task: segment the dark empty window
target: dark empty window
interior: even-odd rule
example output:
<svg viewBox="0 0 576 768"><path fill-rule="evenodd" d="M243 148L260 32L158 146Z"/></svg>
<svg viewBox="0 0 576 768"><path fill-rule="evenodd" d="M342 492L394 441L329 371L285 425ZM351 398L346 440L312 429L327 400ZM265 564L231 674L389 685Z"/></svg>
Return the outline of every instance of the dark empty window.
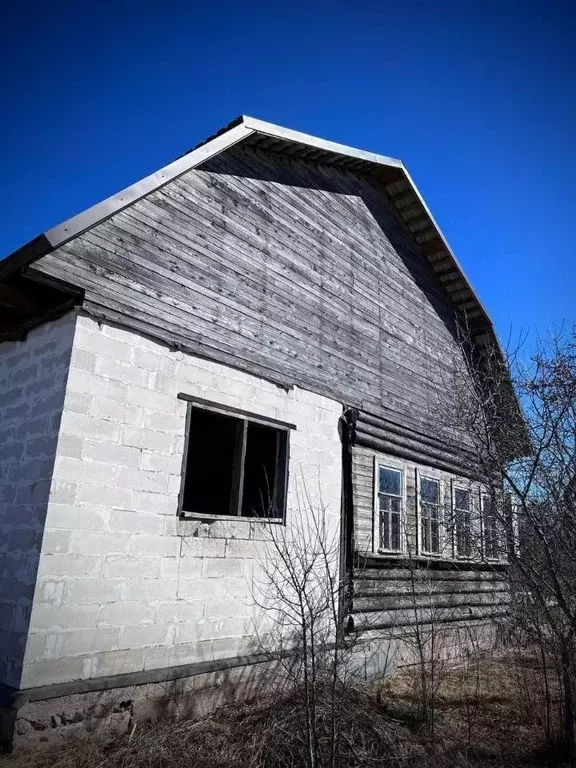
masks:
<svg viewBox="0 0 576 768"><path fill-rule="evenodd" d="M191 404L189 408L188 432L181 504L182 513L218 516L231 516L279 518L284 517L287 475L289 425L278 426L241 415L230 414Z"/></svg>

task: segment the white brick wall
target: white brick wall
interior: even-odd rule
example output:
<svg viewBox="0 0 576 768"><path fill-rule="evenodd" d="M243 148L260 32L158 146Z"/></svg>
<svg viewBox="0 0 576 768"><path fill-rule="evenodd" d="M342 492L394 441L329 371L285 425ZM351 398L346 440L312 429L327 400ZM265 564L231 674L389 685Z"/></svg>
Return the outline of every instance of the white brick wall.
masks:
<svg viewBox="0 0 576 768"><path fill-rule="evenodd" d="M288 494L288 522L297 503L297 485L305 485L314 505L326 505L333 530L339 525L341 466L341 450L337 430L341 404L297 388L288 393L271 383L218 364L176 352L136 334L80 317L77 323L46 524L46 528L22 681L23 687L200 661L259 650L252 636L253 620L258 616L251 597L254 566L266 546L266 526L254 520L227 520L208 523L176 519L187 405L176 397L180 391L297 425L290 438L290 484Z"/></svg>
<svg viewBox="0 0 576 768"><path fill-rule="evenodd" d="M0 682L16 687L19 685L45 516L56 449L56 444L75 325L75 313L32 330L24 341L0 343ZM67 538L56 533L45 542L55 551L68 546Z"/></svg>

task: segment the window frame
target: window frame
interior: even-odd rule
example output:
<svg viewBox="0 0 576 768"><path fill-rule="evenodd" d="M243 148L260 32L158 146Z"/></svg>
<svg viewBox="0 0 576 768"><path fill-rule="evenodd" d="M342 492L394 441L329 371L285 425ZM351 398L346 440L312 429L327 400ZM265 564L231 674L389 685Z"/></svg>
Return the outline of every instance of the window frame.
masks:
<svg viewBox="0 0 576 768"><path fill-rule="evenodd" d="M434 558L440 558L445 557L445 532L443 506L445 498L445 483L441 475L428 470L424 471L416 466L415 481L416 508L417 518L416 522L417 538L417 551L419 555ZM439 513L438 520L439 525L438 536L438 552L428 551L424 549L422 538L422 506L421 489L420 484L422 479L432 481L438 484L438 502L437 504Z"/></svg>
<svg viewBox="0 0 576 768"><path fill-rule="evenodd" d="M452 514L452 534L453 558L460 560L471 561L474 559L473 554L474 516L474 492L472 487L459 480L452 480L452 502L451 506ZM456 490L460 490L468 493L469 501L469 506L468 510L469 516L469 531L470 545L468 554L461 554L458 550L457 512L459 508L456 507Z"/></svg>
<svg viewBox="0 0 576 768"><path fill-rule="evenodd" d="M486 532L487 528L486 523L486 517L484 509L484 500L489 499L492 504L495 500L489 492L481 488L479 492L479 497L480 515L482 534L482 553L485 560L489 562L498 562L502 560L500 553L500 544L501 538L497 516L493 514L491 516L495 521L494 525L495 529L494 533L495 537L495 541L496 555L490 557L487 553L486 544Z"/></svg>
<svg viewBox="0 0 576 768"><path fill-rule="evenodd" d="M387 555L399 555L406 552L404 535L405 533L406 519L407 495L406 468L403 464L394 462L387 458L382 460L378 456L374 456L374 484L373 507L373 551L378 554ZM400 513L399 517L400 533L400 549L384 549L381 545L381 531L382 523L380 509L379 474L380 468L390 470L399 473L401 477L400 483L401 495L395 498L400 498Z"/></svg>
<svg viewBox="0 0 576 768"><path fill-rule="evenodd" d="M286 522L290 456L290 432L297 429L296 425L216 402L188 395L180 392L177 398L186 402L186 419L177 517L187 520L217 520L259 522L282 524ZM195 408L234 418L242 422L242 434L233 468L233 481L236 488L236 514L215 514L196 512L184 509L184 497L191 430L192 410ZM285 462L284 471L277 467L277 478L283 475L282 513L279 517L249 516L242 515L243 481L248 425L250 421L285 433Z"/></svg>

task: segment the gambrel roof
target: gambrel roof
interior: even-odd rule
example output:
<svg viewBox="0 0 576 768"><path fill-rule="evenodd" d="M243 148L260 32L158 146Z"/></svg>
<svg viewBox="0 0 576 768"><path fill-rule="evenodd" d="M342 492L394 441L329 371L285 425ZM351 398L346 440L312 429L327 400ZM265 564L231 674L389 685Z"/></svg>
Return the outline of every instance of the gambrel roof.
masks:
<svg viewBox="0 0 576 768"><path fill-rule="evenodd" d="M453 303L465 319L479 344L497 340L487 312L417 188L404 164L400 160L360 150L288 129L247 116L241 116L217 133L171 163L127 188L38 236L0 262L0 325L6 314L20 313L24 322L27 315L47 308L49 290L57 290L58 286L46 286L45 280L41 292L30 286L29 279L23 287L23 270L38 259L174 179L240 142L275 153L301 159L321 165L344 167L369 178L381 188L422 252L430 262Z"/></svg>

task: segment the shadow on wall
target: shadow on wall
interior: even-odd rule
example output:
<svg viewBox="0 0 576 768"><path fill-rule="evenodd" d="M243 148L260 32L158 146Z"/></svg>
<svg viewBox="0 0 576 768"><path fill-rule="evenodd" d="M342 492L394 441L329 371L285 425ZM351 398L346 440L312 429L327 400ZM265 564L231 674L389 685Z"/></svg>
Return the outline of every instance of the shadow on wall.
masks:
<svg viewBox="0 0 576 768"><path fill-rule="evenodd" d="M19 687L28 632L56 451L75 326L75 312L48 323L31 331L25 340L0 344L0 642L0 707L3 698ZM58 489L54 501L66 501L57 494L65 493L65 489Z"/></svg>

